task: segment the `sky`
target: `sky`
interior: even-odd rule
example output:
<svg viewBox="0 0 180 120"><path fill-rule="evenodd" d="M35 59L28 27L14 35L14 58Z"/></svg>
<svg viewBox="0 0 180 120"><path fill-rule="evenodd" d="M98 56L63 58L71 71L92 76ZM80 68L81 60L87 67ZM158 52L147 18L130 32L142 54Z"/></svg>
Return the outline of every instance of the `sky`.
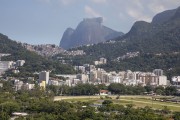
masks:
<svg viewBox="0 0 180 120"><path fill-rule="evenodd" d="M65 30L69 27L75 29L80 21L81 22L84 18L103 17L104 20L102 24L117 31L120 31L126 33L130 30L135 21L143 20L144 21L151 22L153 16L160 12L170 9L174 9L180 6L180 0L0 0L0 33L7 35L10 39L18 41L25 43L34 44L54 44L59 45L62 36Z"/></svg>

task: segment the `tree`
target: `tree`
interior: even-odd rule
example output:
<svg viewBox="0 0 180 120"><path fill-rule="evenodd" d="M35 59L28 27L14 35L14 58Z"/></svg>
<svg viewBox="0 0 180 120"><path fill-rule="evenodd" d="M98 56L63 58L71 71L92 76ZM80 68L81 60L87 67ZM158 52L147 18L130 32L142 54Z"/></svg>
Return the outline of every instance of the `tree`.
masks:
<svg viewBox="0 0 180 120"><path fill-rule="evenodd" d="M113 103L111 100L105 100L101 103L104 105L109 105Z"/></svg>
<svg viewBox="0 0 180 120"><path fill-rule="evenodd" d="M9 120L10 116L5 112L0 112L0 120Z"/></svg>
<svg viewBox="0 0 180 120"><path fill-rule="evenodd" d="M159 86L155 88L155 93L159 95L163 95L165 91L164 87L160 86Z"/></svg>
<svg viewBox="0 0 180 120"><path fill-rule="evenodd" d="M86 120L93 120L93 119L95 116L95 109L90 107L89 109L89 107L87 108L82 112L81 119Z"/></svg>
<svg viewBox="0 0 180 120"><path fill-rule="evenodd" d="M172 86L169 86L165 88L165 94L168 95L176 95L177 94L177 90L176 87Z"/></svg>
<svg viewBox="0 0 180 120"><path fill-rule="evenodd" d="M137 95L138 95L142 94L146 91L144 87L137 85L139 86L134 86L134 90L133 93Z"/></svg>
<svg viewBox="0 0 180 120"><path fill-rule="evenodd" d="M180 120L180 112L175 112L173 116L174 120Z"/></svg>
<svg viewBox="0 0 180 120"><path fill-rule="evenodd" d="M0 111L3 111L10 115L13 113L11 112L15 112L20 110L20 105L19 107L18 103L14 102L3 102L5 103L1 103L0 106Z"/></svg>
<svg viewBox="0 0 180 120"><path fill-rule="evenodd" d="M108 86L108 90L112 92L114 94L124 94L125 90L125 86L122 84L117 83L113 83Z"/></svg>
<svg viewBox="0 0 180 120"><path fill-rule="evenodd" d="M97 85L98 89L99 90L107 90L109 88L104 84L99 84Z"/></svg>
<svg viewBox="0 0 180 120"><path fill-rule="evenodd" d="M148 92L154 91L154 88L152 86L148 85L144 87L147 93Z"/></svg>
<svg viewBox="0 0 180 120"><path fill-rule="evenodd" d="M87 84L89 83L85 84L78 84L74 87L71 88L70 93L72 95L93 95L97 93L99 93L98 88L95 86L91 84Z"/></svg>
<svg viewBox="0 0 180 120"><path fill-rule="evenodd" d="M50 92L50 91L54 93L54 95L58 95L59 90L58 92L59 88L59 86L52 85L48 85L47 87L46 85L46 90Z"/></svg>

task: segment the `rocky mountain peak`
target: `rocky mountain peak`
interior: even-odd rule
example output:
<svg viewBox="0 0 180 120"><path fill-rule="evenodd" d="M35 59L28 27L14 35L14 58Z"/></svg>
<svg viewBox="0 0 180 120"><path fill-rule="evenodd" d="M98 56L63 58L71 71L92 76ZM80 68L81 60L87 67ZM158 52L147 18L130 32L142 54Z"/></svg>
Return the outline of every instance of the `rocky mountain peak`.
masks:
<svg viewBox="0 0 180 120"><path fill-rule="evenodd" d="M104 42L108 40L122 35L123 34L122 32L118 32L111 29L102 25L103 19L102 17L97 17L99 18L86 18L78 24L77 28L74 31L72 28L68 28L64 33L60 43L60 47L67 49L84 45L93 44L98 44L96 43Z"/></svg>

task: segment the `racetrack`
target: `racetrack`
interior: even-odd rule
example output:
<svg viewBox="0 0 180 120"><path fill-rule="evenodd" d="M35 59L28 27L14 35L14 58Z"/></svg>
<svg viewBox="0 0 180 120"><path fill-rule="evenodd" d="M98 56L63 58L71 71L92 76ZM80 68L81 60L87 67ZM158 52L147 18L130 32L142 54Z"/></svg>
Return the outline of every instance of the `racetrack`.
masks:
<svg viewBox="0 0 180 120"><path fill-rule="evenodd" d="M147 106L151 107L155 109L163 109L165 105L166 106L171 110L174 111L180 111L180 105L179 103L167 102L154 101L154 99L152 102L152 96L143 96L139 95L141 96L135 95L136 96L130 95L132 96L122 95L121 94L120 99L116 99L117 96L113 95L112 95L108 97L111 97L113 102L116 104L120 104L124 105L129 104L134 104L136 108L137 107L143 107ZM76 101L93 101L93 103L98 103L96 102L100 100L100 96L56 96L55 98L54 96L54 101L61 101L59 100L71 101L75 102ZM105 95L104 98L105 100Z"/></svg>

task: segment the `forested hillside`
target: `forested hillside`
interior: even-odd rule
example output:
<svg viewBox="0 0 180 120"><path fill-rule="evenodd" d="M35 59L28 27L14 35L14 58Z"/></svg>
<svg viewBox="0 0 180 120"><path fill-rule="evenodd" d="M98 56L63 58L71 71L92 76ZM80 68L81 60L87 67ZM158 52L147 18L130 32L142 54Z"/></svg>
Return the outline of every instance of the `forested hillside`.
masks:
<svg viewBox="0 0 180 120"><path fill-rule="evenodd" d="M6 60L13 61L20 60L24 60L26 61L25 65L21 68L20 68L22 72L26 73L29 72L38 72L42 70L52 70L52 72L57 73L73 73L74 71L72 67L67 65L63 65L56 61L51 61L40 56L33 52L31 52L22 47L20 43L18 43L15 41L13 41L6 36L2 34L0 34L0 53L8 53L12 55L5 57L1 58L1 60Z"/></svg>
<svg viewBox="0 0 180 120"><path fill-rule="evenodd" d="M78 48L84 50L87 54L88 55L99 57L103 56L104 57L113 59L128 52L133 52L138 51L141 53L161 53L172 52L176 52L180 51L180 8L174 10L175 14L169 19L165 22L159 23L149 23L142 21L135 22L131 29L128 33L121 37L117 38L112 42L100 43L96 45L90 46L85 46Z"/></svg>
<svg viewBox="0 0 180 120"><path fill-rule="evenodd" d="M176 71L175 73L180 73L178 66L180 65L180 54L179 56L180 50L180 7L170 11L170 15L168 10L160 13L153 18L153 22L149 23L142 21L135 22L130 31L126 34L111 41L104 43L100 43L96 45L86 46L79 47L78 49L86 51L86 56L80 57L73 57L74 62L80 64L87 63L92 63L93 60L97 60L101 57L104 57L108 59L108 64L102 67L108 70L124 70L128 69L137 70L151 70L157 68L161 68L167 71L170 69ZM114 60L121 56L131 52L139 52L139 56L134 58L128 59L123 60L119 62L115 61ZM168 20L162 20L162 18L166 19ZM156 56L160 54L162 56Z"/></svg>

